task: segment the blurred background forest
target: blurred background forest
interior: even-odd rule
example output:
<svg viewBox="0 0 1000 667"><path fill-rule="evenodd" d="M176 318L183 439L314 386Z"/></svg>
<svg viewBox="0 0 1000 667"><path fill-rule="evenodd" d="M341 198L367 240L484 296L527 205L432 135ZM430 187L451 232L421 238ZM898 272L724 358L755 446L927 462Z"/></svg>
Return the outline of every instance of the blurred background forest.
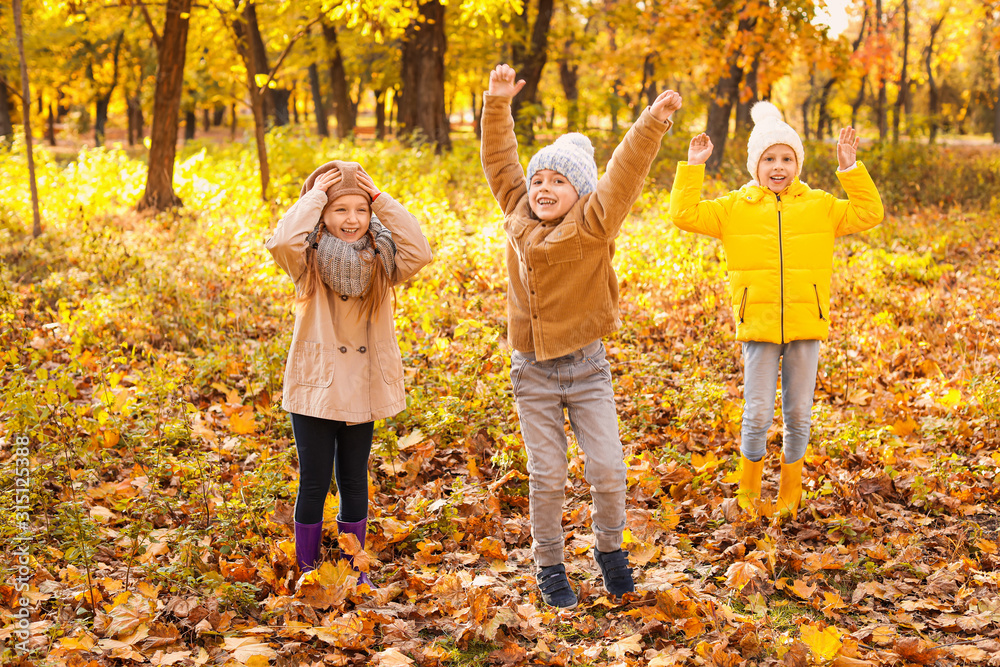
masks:
<svg viewBox="0 0 1000 667"><path fill-rule="evenodd" d="M160 3L27 0L23 6L24 50L31 86L29 112L37 138L57 150L114 141L150 155L149 182L139 207L165 208L177 203L170 181L176 141L256 139L262 196L269 198L270 173L265 136L268 131L360 138L395 136L449 150L453 141L477 131L483 91L494 64L508 61L528 83L514 104L522 140L573 129L619 134L660 91L671 87L685 96L678 129L689 134L707 129L717 149L709 168L716 170L725 156L727 136L749 130L749 108L756 99L773 99L805 139L831 137L843 125L859 126L868 140L937 142L944 137L1000 142L1000 2L989 0L802 0L777 3L760 0L638 0L463 0L454 3L386 0L272 2L168 0ZM16 42L11 38L0 47L0 134L9 137L24 118ZM0 16L3 35L14 35L14 15L6 10Z"/></svg>

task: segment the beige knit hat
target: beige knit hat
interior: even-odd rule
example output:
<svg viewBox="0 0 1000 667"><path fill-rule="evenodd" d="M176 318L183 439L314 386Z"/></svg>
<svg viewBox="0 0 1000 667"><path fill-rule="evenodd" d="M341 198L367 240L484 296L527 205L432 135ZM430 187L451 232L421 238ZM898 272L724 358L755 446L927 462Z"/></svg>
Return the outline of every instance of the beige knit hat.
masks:
<svg viewBox="0 0 1000 667"><path fill-rule="evenodd" d="M326 190L329 203L342 196L352 194L362 195L371 203L370 195L358 185L357 173L361 167L359 163L335 160L324 164L312 172L301 187L300 197L306 194L312 187L318 176L334 168L339 169L343 179Z"/></svg>
<svg viewBox="0 0 1000 667"><path fill-rule="evenodd" d="M752 177L756 183L758 164L763 153L772 146L779 144L785 144L792 148L797 160L795 178L800 175L804 160L804 150L802 142L796 131L789 125L783 121L781 112L772 103L765 101L759 101L751 108L751 116L755 124L748 141L748 154L747 167Z"/></svg>

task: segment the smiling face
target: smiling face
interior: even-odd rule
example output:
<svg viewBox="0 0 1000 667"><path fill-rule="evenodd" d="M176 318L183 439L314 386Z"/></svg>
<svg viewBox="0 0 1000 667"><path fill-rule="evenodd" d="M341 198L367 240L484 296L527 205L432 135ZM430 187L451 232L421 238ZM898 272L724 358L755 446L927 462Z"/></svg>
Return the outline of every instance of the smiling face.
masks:
<svg viewBox="0 0 1000 667"><path fill-rule="evenodd" d="M757 168L757 180L760 185L776 193L780 192L791 183L797 173L798 167L796 155L793 149L785 144L775 144L764 151L760 158Z"/></svg>
<svg viewBox="0 0 1000 667"><path fill-rule="evenodd" d="M326 206L322 215L322 219L328 230L337 238L349 243L360 240L367 233L371 217L371 207L367 198L357 194L347 194L339 197Z"/></svg>
<svg viewBox="0 0 1000 667"><path fill-rule="evenodd" d="M579 198L577 191L567 178L558 172L547 169L541 169L534 173L529 184L529 204L532 211L540 220L547 221L556 220L566 215Z"/></svg>

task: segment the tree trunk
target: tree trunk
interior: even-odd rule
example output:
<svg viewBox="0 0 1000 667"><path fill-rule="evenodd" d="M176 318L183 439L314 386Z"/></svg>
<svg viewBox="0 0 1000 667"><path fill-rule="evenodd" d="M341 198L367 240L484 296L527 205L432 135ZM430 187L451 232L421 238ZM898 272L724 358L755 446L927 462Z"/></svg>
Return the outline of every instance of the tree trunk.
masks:
<svg viewBox="0 0 1000 667"><path fill-rule="evenodd" d="M253 67L252 74L267 76L270 72L266 48L260 32L255 2L250 1L243 8L243 19L246 31L243 37L246 43L248 61ZM265 117L271 119L272 124L281 126L289 124L289 116L287 103L289 91L284 89L266 87L263 93L263 106ZM257 83L258 88L263 83Z"/></svg>
<svg viewBox="0 0 1000 667"><path fill-rule="evenodd" d="M738 95L738 88L742 71L735 59L731 62L728 75L721 78L716 85L709 109L706 127L706 132L709 136L714 147L713 153L706 163L706 168L710 173L715 173L721 164L729 131L729 122L733 107Z"/></svg>
<svg viewBox="0 0 1000 667"><path fill-rule="evenodd" d="M839 75L835 73L825 84L820 100L819 118L817 126L817 137L821 139L832 134L832 124L827 103L830 92L839 79ZM859 33L852 44L852 55L856 54L862 44L867 26L868 13L867 6L863 12ZM863 99L864 91L864 78L857 100L852 107L852 126L855 125L857 111Z"/></svg>
<svg viewBox="0 0 1000 667"><path fill-rule="evenodd" d="M934 50L934 42L946 16L947 7L937 21L930 27L928 44L924 52L929 91L929 132L928 143L935 143L939 126L940 101L937 84L934 76L932 62Z"/></svg>
<svg viewBox="0 0 1000 667"><path fill-rule="evenodd" d="M385 111L386 91L383 87L374 91L375 99L376 128L375 135L377 140L384 140L386 131L386 115Z"/></svg>
<svg viewBox="0 0 1000 667"><path fill-rule="evenodd" d="M42 232L39 207L39 202L33 155L32 137L30 123L30 88L24 46L22 6L22 0L13 0L13 15L15 24L16 40L20 63L20 69L22 88L22 105L23 121L32 204L33 225L32 230L33 237L37 238Z"/></svg>
<svg viewBox="0 0 1000 667"><path fill-rule="evenodd" d="M656 97L655 66L653 58L655 54L649 52L645 57L642 68L643 74L640 90L632 109L632 116L633 122L638 119L645 107L652 104Z"/></svg>
<svg viewBox="0 0 1000 667"><path fill-rule="evenodd" d="M808 92L801 106L803 121L803 134L802 138L807 141L810 139L810 131L811 125L810 112L815 84L815 76L813 71L810 71Z"/></svg>
<svg viewBox="0 0 1000 667"><path fill-rule="evenodd" d="M852 105L851 126L857 128L858 115L860 108L864 102L866 96L867 84L867 76L863 76L861 80L861 84L857 95Z"/></svg>
<svg viewBox="0 0 1000 667"><path fill-rule="evenodd" d="M195 139L197 121L196 114L193 109L185 110L185 127L184 138L185 142Z"/></svg>
<svg viewBox="0 0 1000 667"><path fill-rule="evenodd" d="M535 22L530 31L530 39L525 40L528 44L527 51L521 42L516 41L512 47L512 63L519 79L524 79L526 83L522 90L513 100L511 109L517 129L517 134L527 143L534 143L533 120L530 114L522 114L521 109L525 106L531 108L538 103L537 93L544 66L547 61L548 39L555 0L538 0L538 6L535 18ZM519 32L527 37L529 33L528 24L528 2L523 2L522 13L515 15L513 22Z"/></svg>
<svg viewBox="0 0 1000 667"><path fill-rule="evenodd" d="M8 147L12 144L14 135L12 121L10 113L10 107L8 87L7 83L3 76L2 72L0 72L0 140Z"/></svg>
<svg viewBox="0 0 1000 667"><path fill-rule="evenodd" d="M274 108L274 124L278 126L285 126L289 124L291 120L289 105L291 98L292 90L283 88L266 89L270 94Z"/></svg>
<svg viewBox="0 0 1000 667"><path fill-rule="evenodd" d="M993 144L1000 144L1000 82L997 83L996 95L994 103L994 116L993 139ZM998 71L1000 71L1000 55L997 59Z"/></svg>
<svg viewBox="0 0 1000 667"><path fill-rule="evenodd" d="M144 120L139 91L137 90L134 95L129 96L127 100L128 132L128 139L129 145L134 145L142 142L144 134Z"/></svg>
<svg viewBox="0 0 1000 667"><path fill-rule="evenodd" d="M247 6L240 18L234 21L233 26L237 41L237 49L244 62L247 75L246 85L251 104L252 113L254 122L254 133L258 156L261 188L261 196L263 201L268 201L269 173L269 164L266 143L266 115L265 106L268 88L261 89L254 74L256 68L254 64L259 56L253 53L250 20L256 21L256 12L248 13L247 9L252 8L252 3Z"/></svg>
<svg viewBox="0 0 1000 667"><path fill-rule="evenodd" d="M117 85L120 51L124 36L124 31L120 31L116 40L113 55L113 71L111 85L105 90L100 90L93 78L93 66L88 67L88 73L97 90L95 102L95 114L94 137L96 146L102 146L104 142L108 111L111 96Z"/></svg>
<svg viewBox="0 0 1000 667"><path fill-rule="evenodd" d="M225 116L226 106L218 104L213 108L212 117L212 123L213 127L218 127L222 125Z"/></svg>
<svg viewBox="0 0 1000 667"><path fill-rule="evenodd" d="M713 154L706 163L706 169L712 173L716 172L721 164L729 129L729 121L733 108L739 102L739 86L744 72L740 63L746 56L740 49L730 52L728 59L728 71L718 79L709 107L706 130L714 146ZM738 20L737 35L741 36L753 30L757 18L745 17Z"/></svg>
<svg viewBox="0 0 1000 667"><path fill-rule="evenodd" d="M329 137L329 128L328 119L322 96L319 74L317 64L314 62L309 65L308 70L316 120L317 134L323 137Z"/></svg>
<svg viewBox="0 0 1000 667"><path fill-rule="evenodd" d="M818 110L818 117L815 136L819 140L823 140L825 137L830 136L831 128L831 121L828 106L828 99L837 80L837 77L832 77L825 82L817 102Z"/></svg>
<svg viewBox="0 0 1000 667"><path fill-rule="evenodd" d="M909 41L910 37L909 4L908 0L902 0L903 18L904 16L901 67L898 83L898 92L894 110L892 134L894 144L899 143L900 123L908 94L909 83L907 73Z"/></svg>
<svg viewBox="0 0 1000 667"><path fill-rule="evenodd" d="M332 105L337 122L337 137L343 139L352 135L354 130L353 118L350 95L342 55L338 43L336 27L332 24L322 23L323 34L328 48L329 66L329 74L331 82Z"/></svg>
<svg viewBox="0 0 1000 667"><path fill-rule="evenodd" d="M876 104L875 108L876 122L879 132L879 141L884 142L888 136L886 81L885 71L887 57L882 54L877 70L878 74ZM882 7L882 0L875 0L875 19L877 48L882 49L885 39L885 18Z"/></svg>
<svg viewBox="0 0 1000 667"><path fill-rule="evenodd" d="M739 95L736 105L736 128L737 132L745 131L748 132L752 130L753 125L750 111L754 103L759 99L758 94L758 80L759 58L755 58L744 78L744 86L743 90Z"/></svg>
<svg viewBox="0 0 1000 667"><path fill-rule="evenodd" d="M208 133L211 127L211 118L209 109L207 107L203 107L202 112L202 124L203 132Z"/></svg>
<svg viewBox="0 0 1000 667"><path fill-rule="evenodd" d="M145 192L137 207L140 211L145 209L164 210L182 203L172 189L172 183L178 126L178 119L182 88L190 12L192 0L167 0L165 25L158 46L158 62L147 182Z"/></svg>
<svg viewBox="0 0 1000 667"><path fill-rule="evenodd" d="M398 134L411 140L425 141L434 145L436 153L451 149L449 125L445 110L444 81L445 77L444 60L446 48L445 20L445 6L438 0L430 0L419 5L420 20L415 20L407 27L402 44L401 86L398 115L399 130Z"/></svg>
<svg viewBox="0 0 1000 667"><path fill-rule="evenodd" d="M558 61L560 78L564 94L567 101L567 132L577 132L579 125L579 82L578 65L574 63L571 65L565 57Z"/></svg>
<svg viewBox="0 0 1000 667"><path fill-rule="evenodd" d="M56 146L55 129L55 120L51 100L47 106L47 124L46 137L50 146Z"/></svg>

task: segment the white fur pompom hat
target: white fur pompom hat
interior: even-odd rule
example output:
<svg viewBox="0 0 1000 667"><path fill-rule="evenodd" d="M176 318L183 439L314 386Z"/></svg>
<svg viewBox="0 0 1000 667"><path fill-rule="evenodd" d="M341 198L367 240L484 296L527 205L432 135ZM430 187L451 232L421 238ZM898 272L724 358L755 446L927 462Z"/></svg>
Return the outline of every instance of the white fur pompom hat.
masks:
<svg viewBox="0 0 1000 667"><path fill-rule="evenodd" d="M748 154L747 167L752 177L756 183L758 164L762 154L770 147L779 144L785 144L792 148L796 156L797 161L795 177L797 178L801 172L804 159L804 150L802 142L798 134L791 126L784 122L780 111L772 103L765 101L759 101L751 108L751 117L755 124L748 141Z"/></svg>

